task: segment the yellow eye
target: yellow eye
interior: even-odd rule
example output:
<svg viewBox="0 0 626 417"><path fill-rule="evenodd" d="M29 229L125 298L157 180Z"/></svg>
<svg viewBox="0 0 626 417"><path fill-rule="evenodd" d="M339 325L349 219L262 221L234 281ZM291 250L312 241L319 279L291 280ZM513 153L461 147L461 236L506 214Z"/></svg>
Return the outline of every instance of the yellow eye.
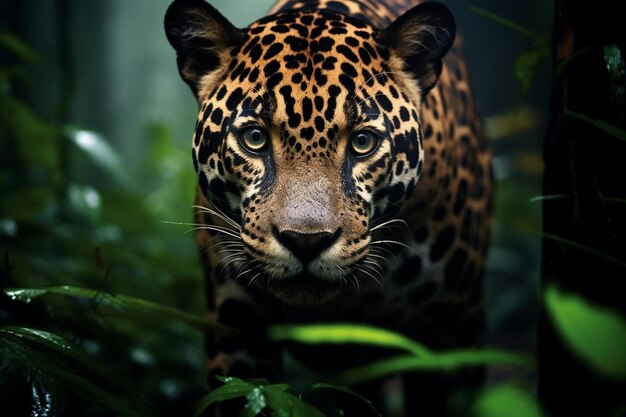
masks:
<svg viewBox="0 0 626 417"><path fill-rule="evenodd" d="M244 130L240 133L240 138L242 143L249 151L254 152L260 152L264 150L268 144L267 133L266 135L265 131L259 128L254 127L252 128L248 128Z"/></svg>
<svg viewBox="0 0 626 417"><path fill-rule="evenodd" d="M352 134L350 140L350 145L354 153L358 156L364 156L372 152L376 147L378 143L378 139L373 133L366 131L359 131Z"/></svg>

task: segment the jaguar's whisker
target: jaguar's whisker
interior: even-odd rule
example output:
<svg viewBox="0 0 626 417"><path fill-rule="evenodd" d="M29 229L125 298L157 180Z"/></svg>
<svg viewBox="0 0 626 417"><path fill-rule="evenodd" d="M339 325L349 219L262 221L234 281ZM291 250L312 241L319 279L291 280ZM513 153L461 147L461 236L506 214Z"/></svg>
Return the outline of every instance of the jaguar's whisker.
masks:
<svg viewBox="0 0 626 417"><path fill-rule="evenodd" d="M381 223L381 224L374 226L370 228L370 232L373 232L389 225L398 223L402 225L407 229L405 230L410 230L408 223L404 220L396 218Z"/></svg>
<svg viewBox="0 0 626 417"><path fill-rule="evenodd" d="M411 251L418 256L419 254L415 249L408 245L404 243L395 240L391 240L387 239L388 240L377 240L373 241L369 244L372 244L370 245L379 244L398 245L410 250Z"/></svg>
<svg viewBox="0 0 626 417"><path fill-rule="evenodd" d="M253 271L262 266L263 265L259 264L249 269L245 270L244 271L239 273L234 279L235 281L242 276L248 273Z"/></svg>
<svg viewBox="0 0 626 417"><path fill-rule="evenodd" d="M383 290L384 292L385 290L385 289L381 281L375 276L374 275L363 268L362 267L358 267L359 271L371 277Z"/></svg>
<svg viewBox="0 0 626 417"><path fill-rule="evenodd" d="M243 256L245 252L241 251L236 251L236 252L226 256L222 257L221 258L217 263L216 266L221 265L219 264L235 256Z"/></svg>
<svg viewBox="0 0 626 417"><path fill-rule="evenodd" d="M390 263L390 260L386 257L385 257L373 252L371 249L366 258L369 257L375 258L379 259L388 263Z"/></svg>
<svg viewBox="0 0 626 417"><path fill-rule="evenodd" d="M384 269L377 263L376 262L365 259L364 258L363 263L366 264L374 266L377 270L379 270L381 274L384 273Z"/></svg>

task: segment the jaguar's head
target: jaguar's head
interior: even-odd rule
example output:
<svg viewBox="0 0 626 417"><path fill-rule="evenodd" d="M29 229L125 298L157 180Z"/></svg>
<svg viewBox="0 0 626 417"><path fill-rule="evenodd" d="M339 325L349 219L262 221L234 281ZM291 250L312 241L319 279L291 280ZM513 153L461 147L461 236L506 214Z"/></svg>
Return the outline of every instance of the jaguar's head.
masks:
<svg viewBox="0 0 626 417"><path fill-rule="evenodd" d="M366 258L371 252L371 231L378 220L392 217L412 194L422 171L424 156L419 116L421 100L437 81L442 67L441 61L454 39L455 23L449 11L437 2L418 5L381 31L353 17L327 11L300 9L271 15L240 31L203 0L177 0L169 7L165 21L167 37L176 51L180 73L197 97L200 108L193 144L193 159L201 190L210 202L234 220L231 236L236 235L252 271L248 275L281 300L297 304L319 303L331 298L360 269L371 276Z"/></svg>

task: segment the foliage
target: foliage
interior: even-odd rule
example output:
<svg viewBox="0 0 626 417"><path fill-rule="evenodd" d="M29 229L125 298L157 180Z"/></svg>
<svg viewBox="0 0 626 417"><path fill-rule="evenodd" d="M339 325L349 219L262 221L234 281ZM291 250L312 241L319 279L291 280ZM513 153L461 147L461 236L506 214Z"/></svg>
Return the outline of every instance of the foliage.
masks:
<svg viewBox="0 0 626 417"><path fill-rule="evenodd" d="M274 326L270 331L270 337L274 340L286 340L309 344L359 344L403 350L410 353L383 359L339 374L334 379L337 383L349 385L353 385L380 378L408 372L425 371L432 371L449 372L462 367L472 366L491 365L519 366L532 368L532 361L522 355L494 350L477 350L473 349L439 352L434 352L417 342L385 329L352 324L339 324L325 325L318 324L312 325L288 326L290 325Z"/></svg>
<svg viewBox="0 0 626 417"><path fill-rule="evenodd" d="M551 39L550 35L540 35L529 29L513 21L476 6L471 6L470 10L532 40L530 48L519 55L515 63L514 73L520 85L524 96L528 93L533 83L539 65L541 61L550 57L551 48L550 43Z"/></svg>
<svg viewBox="0 0 626 417"><path fill-rule="evenodd" d="M273 326L270 330L269 337L274 340L279 341L287 340L296 341L301 343L314 344L330 343L335 344L345 344L350 343L401 349L409 352L418 357L430 356L431 354L426 347L404 336L388 330L369 326L344 324L334 324L330 325L318 324L312 325L302 325L298 326L286 325L281 325Z"/></svg>
<svg viewBox="0 0 626 417"><path fill-rule="evenodd" d="M9 32L2 32L0 38L0 148L0 245L3 261L0 287L18 286L37 289L0 294L0 324L12 324L12 330L2 329L0 344L0 408L42 415L57 415L58 409L78 410L81 415L101 415L104 407L123 415L148 415L147 408L158 408L161 415L193 413L194 401L202 395L202 368L201 333L187 324L203 328L208 322L196 315L203 311L202 288L193 237L162 221L189 219L194 180L187 153L173 148L173 139L166 126L149 126L153 134L152 149L145 166L129 166L104 136L36 113L21 100L19 92L28 87L30 69L41 61L38 54ZM124 387L109 383L121 377L102 378L102 373L85 365L85 361L126 377ZM42 340L72 346L71 350L57 351ZM127 411L131 403L135 414ZM77 171L77 165L88 167Z"/></svg>
<svg viewBox="0 0 626 417"><path fill-rule="evenodd" d="M545 299L546 307L559 332L570 348L581 360L597 372L609 378L626 380L626 321L617 312L595 305L576 295L565 293L553 285L545 290Z"/></svg>
<svg viewBox="0 0 626 417"><path fill-rule="evenodd" d="M571 111L567 111L564 113L568 116L581 120L590 124L604 131L610 135L622 141L626 141L626 132L607 122L602 120L596 119L590 117L576 112Z"/></svg>
<svg viewBox="0 0 626 417"><path fill-rule="evenodd" d="M542 413L536 399L530 394L527 388L523 388L512 384L504 384L485 391L478 398L473 405L471 412L471 416L482 417L541 417Z"/></svg>
<svg viewBox="0 0 626 417"><path fill-rule="evenodd" d="M167 125L146 126L152 133L151 149L145 166L129 166L102 134L38 115L15 93L28 82L28 68L41 62L38 54L10 33L0 31L0 48L12 58L0 64L0 243L4 257L0 288L17 287L0 294L0 339L0 407L6 411L17 405L24 414L55 416L62 410L87 416L114 415L189 415L202 412L216 402L245 398L244 417L270 412L277 416L322 416L309 399L323 390L352 396L377 416L370 402L344 386L316 384L300 396L285 384L270 384L266 381L222 378L224 385L202 399L203 356L200 330L229 331L202 317L203 306L200 273L191 236L164 222L189 220L194 181L187 150L175 148ZM271 329L270 338L310 344L357 343L386 347L407 352L337 375L335 381L351 384L398 373L434 370L447 373L461 366L504 365L529 369L530 359L513 353L493 350L478 351L434 352L412 340L387 331L344 324L333 326L279 326ZM571 350L597 372L616 378L624 378L624 324L616 315L582 299L551 289L546 294L546 305ZM487 389L475 401L470 414L478 417L511 416L527 417L541 415L530 387L506 384ZM529 90L539 63L550 51L546 38L483 10L481 14L529 37L534 43L516 62L515 72L524 92ZM505 189L500 207L518 207L509 218L519 221L519 208L529 187L514 188L501 181ZM606 130L611 128L580 115L581 119ZM521 223L537 221L531 215ZM75 169L87 165L87 170Z"/></svg>
<svg viewBox="0 0 626 417"><path fill-rule="evenodd" d="M109 409L122 416L135 417L148 417L156 415L156 411L133 383L115 374L96 362L80 348L60 336L44 331L23 327L2 327L0 331L0 353L7 361L3 363L3 374L26 372L33 375L33 406L30 410L38 416L44 409L43 415L50 415L57 407L62 408L55 395L51 395L49 391L56 386L62 386L74 392L88 401Z"/></svg>
<svg viewBox="0 0 626 417"><path fill-rule="evenodd" d="M37 115L14 93L28 78L28 67L41 61L36 53L18 39L4 31L0 44L12 54L14 62L0 68L0 131L2 135L0 178L0 240L5 257L1 287L18 286L0 293L0 309L4 326L0 328L0 407L51 417L63 410L83 415L191 415L201 394L203 365L199 330L229 331L201 317L202 303L196 256L191 238L164 222L188 219L194 181L186 152L175 148L166 125L149 126L153 134L152 149L145 167L130 167L102 134ZM337 343L356 342L405 350L412 356L394 357L366 368L348 371L336 379L354 382L422 369L449 369L493 362L521 365L521 358L499 352L473 352L433 353L418 343L391 332L347 324L336 327L273 327L271 337L310 343ZM320 416L322 412L309 403L320 391L353 397L374 415L379 415L370 402L343 385L314 384L303 395L297 395L288 385L228 378L221 387L202 399L198 412L216 402L239 396L247 398L243 416L271 410L275 416ZM88 170L76 170L75 166L87 166Z"/></svg>
<svg viewBox="0 0 626 417"><path fill-rule="evenodd" d="M562 243L580 250L591 254L597 257L605 260L621 267L626 268L626 262L612 256L606 254L593 248L565 238L548 233L531 230L529 230L530 233L534 233L540 235L545 238L561 243Z"/></svg>
<svg viewBox="0 0 626 417"><path fill-rule="evenodd" d="M270 384L265 380L254 380L247 382L237 378L229 377L218 377L225 385L216 389L202 399L196 412L196 416L201 415L213 402L225 401L241 397L246 397L246 403L240 414L241 417L251 417L256 416L265 411L271 410L272 415L288 417L324 417L321 412L291 392L287 384Z"/></svg>
<svg viewBox="0 0 626 417"><path fill-rule="evenodd" d="M201 331L212 331L231 332L219 324L174 308L137 298L124 295L107 293L88 289L65 286L59 287L50 287L6 290L6 294L14 300L29 302L33 299L46 295L59 295L83 298L93 300L92 304L98 308L98 315L104 314L108 317L136 318L142 320L170 321L184 323ZM106 308L106 313L101 312Z"/></svg>

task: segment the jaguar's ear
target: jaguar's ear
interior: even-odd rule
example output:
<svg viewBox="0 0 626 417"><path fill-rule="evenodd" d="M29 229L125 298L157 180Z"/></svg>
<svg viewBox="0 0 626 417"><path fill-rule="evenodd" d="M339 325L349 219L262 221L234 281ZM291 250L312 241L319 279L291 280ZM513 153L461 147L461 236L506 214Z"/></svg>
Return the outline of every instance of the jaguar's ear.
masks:
<svg viewBox="0 0 626 417"><path fill-rule="evenodd" d="M203 0L175 0L169 7L165 16L165 28L167 39L177 52L177 64L182 78L196 94L198 90L198 84L202 76L217 68L220 63L220 58L227 49L238 44L242 40L243 32L235 27L213 7Z"/></svg>
<svg viewBox="0 0 626 417"><path fill-rule="evenodd" d="M379 41L391 48L405 62L405 69L409 71L417 81L423 97L434 87L440 76L442 65L442 59L450 48L455 38L456 26L453 16L447 7L439 3L433 2L426 2L418 5L405 13L383 30L379 36Z"/></svg>

